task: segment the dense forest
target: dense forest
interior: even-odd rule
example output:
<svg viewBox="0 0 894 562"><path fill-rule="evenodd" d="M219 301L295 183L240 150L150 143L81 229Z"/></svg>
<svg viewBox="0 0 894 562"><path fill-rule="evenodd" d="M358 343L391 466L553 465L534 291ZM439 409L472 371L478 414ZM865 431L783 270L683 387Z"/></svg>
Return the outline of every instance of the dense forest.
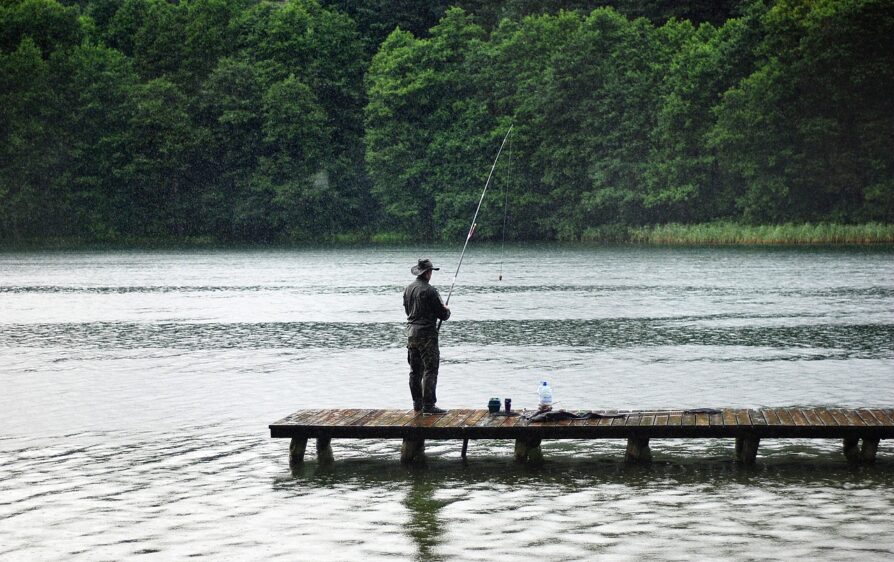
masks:
<svg viewBox="0 0 894 562"><path fill-rule="evenodd" d="M422 240L462 238L504 133L514 125L478 230L483 237L499 237L506 202L510 239L597 239L623 228L672 223L695 224L722 221L741 224L894 222L894 5L890 0L594 1L473 0L419 2L400 0L0 0L0 241L60 238L100 241L203 238L231 242L306 241L383 238Z"/></svg>

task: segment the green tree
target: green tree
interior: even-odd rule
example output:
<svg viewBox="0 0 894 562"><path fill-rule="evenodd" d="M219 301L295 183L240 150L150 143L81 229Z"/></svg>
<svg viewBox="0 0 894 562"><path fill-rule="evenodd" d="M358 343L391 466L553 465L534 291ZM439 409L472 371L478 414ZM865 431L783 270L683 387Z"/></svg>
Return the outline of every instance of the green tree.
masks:
<svg viewBox="0 0 894 562"><path fill-rule="evenodd" d="M52 81L49 65L43 58L40 49L33 39L26 36L12 53L0 53L0 230L4 238L20 239L28 237L60 235L60 220L67 202L67 195L55 180L57 173L61 168L59 155L56 149L55 132L49 125L54 122L55 112L52 97Z"/></svg>
<svg viewBox="0 0 894 562"><path fill-rule="evenodd" d="M750 221L891 220L894 212L894 141L887 131L894 130L894 104L889 93L894 83L894 15L885 2L870 0L828 0L817 2L783 0L775 4L762 19L766 35L760 47L764 60L753 74L725 93L717 111L718 121L711 133L711 144L718 150L728 183L743 186L737 203Z"/></svg>
<svg viewBox="0 0 894 562"><path fill-rule="evenodd" d="M121 212L122 230L141 236L163 237L192 235L201 228L196 219L201 216L201 208L197 208L201 198L197 196L197 187L201 180L196 174L194 163L205 136L204 130L192 128L187 106L188 100L179 87L165 78L157 78L135 88L130 96L134 111L129 120L124 146L127 152L124 163L119 172L120 188L125 191L131 207Z"/></svg>
<svg viewBox="0 0 894 562"><path fill-rule="evenodd" d="M65 6L54 0L5 0L0 7L0 52L11 52L17 50L25 36L30 38L40 50L43 57L47 58L52 51L79 44L82 37L82 31L78 16L78 9L73 6Z"/></svg>
<svg viewBox="0 0 894 562"><path fill-rule="evenodd" d="M719 179L717 155L707 145L706 135L716 123L713 111L723 93L735 86L753 70L753 53L758 37L753 20L733 19L718 29L706 24L696 29L683 27L687 37L671 61L662 88L661 104L656 125L651 135L652 145L649 164L645 174L647 193L644 201L653 222L695 222L735 216L734 196Z"/></svg>

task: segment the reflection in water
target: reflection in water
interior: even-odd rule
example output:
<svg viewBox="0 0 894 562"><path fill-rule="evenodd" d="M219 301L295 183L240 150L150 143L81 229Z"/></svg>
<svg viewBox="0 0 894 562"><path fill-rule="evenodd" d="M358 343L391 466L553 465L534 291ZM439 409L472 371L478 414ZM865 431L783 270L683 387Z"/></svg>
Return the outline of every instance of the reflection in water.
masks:
<svg viewBox="0 0 894 562"><path fill-rule="evenodd" d="M439 512L448 502L436 499L435 494L439 487L423 467L413 472L410 479L410 486L404 503L409 513L407 532L412 539L417 548L416 559L420 561L437 560L444 560L437 553L437 548L442 538L443 532L442 525L439 519Z"/></svg>

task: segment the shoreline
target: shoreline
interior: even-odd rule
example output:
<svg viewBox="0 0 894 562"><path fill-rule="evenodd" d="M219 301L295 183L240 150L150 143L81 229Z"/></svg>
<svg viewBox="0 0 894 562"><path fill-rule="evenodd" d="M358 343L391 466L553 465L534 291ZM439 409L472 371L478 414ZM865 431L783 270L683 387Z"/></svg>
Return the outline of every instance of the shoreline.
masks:
<svg viewBox="0 0 894 562"><path fill-rule="evenodd" d="M894 246L894 224L870 223L850 225L827 223L815 223L771 225L745 225L729 222L714 222L688 225L674 223L636 227L609 225L588 228L576 239L511 240L511 244L535 243L535 244L678 247L711 246L746 247L780 246ZM350 233L337 235L329 239L294 241L241 241L221 240L206 236L178 238L131 238L119 240L97 240L75 237L0 241L0 252L69 250L186 249L211 248L238 249L371 246L394 246L424 244L451 244L445 240L414 240L398 233L382 232L371 234ZM477 240L484 244L496 244L498 240Z"/></svg>

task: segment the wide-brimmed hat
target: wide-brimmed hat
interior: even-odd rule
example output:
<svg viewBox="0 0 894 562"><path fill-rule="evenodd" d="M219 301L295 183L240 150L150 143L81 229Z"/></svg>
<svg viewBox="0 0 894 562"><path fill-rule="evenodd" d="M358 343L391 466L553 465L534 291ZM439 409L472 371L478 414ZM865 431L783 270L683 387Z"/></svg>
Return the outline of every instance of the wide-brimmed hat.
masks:
<svg viewBox="0 0 894 562"><path fill-rule="evenodd" d="M417 265L411 268L411 273L416 276L422 275L424 273L429 270L439 270L440 268L433 266L431 260L427 259L419 259Z"/></svg>

